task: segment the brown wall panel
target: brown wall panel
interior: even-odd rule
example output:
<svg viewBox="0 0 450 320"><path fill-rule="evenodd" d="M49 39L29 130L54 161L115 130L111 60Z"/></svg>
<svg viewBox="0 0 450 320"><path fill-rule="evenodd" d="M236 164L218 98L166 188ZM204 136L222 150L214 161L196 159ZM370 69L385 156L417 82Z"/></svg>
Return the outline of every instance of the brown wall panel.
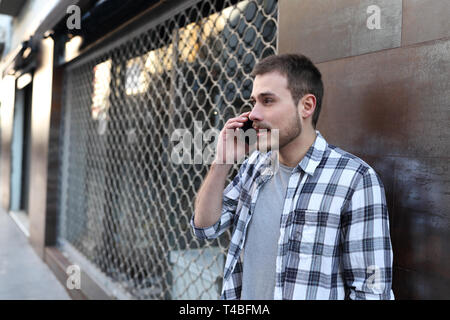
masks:
<svg viewBox="0 0 450 320"><path fill-rule="evenodd" d="M446 0L403 0L403 15L402 38L402 45L408 45L433 40L450 37L450 1Z"/></svg>
<svg viewBox="0 0 450 320"><path fill-rule="evenodd" d="M53 41L50 37L41 41L40 64L35 72L33 82L32 107L31 134L30 182L29 203L30 237L31 244L41 258L44 258L46 227L47 170L48 162L48 151L50 120L51 103L52 93L53 59Z"/></svg>
<svg viewBox="0 0 450 320"><path fill-rule="evenodd" d="M433 286L442 293L443 285L437 281L437 276L450 282L450 218L448 209L450 205L450 173L448 168L450 149L450 84L448 80L450 61L450 39L424 43L423 45L400 48L318 64L325 81L325 100L318 128L330 142L348 151L356 154L373 166L385 184L390 215L391 236L394 252L394 265L411 271L399 275L394 285L394 292L399 299L440 297L437 292L431 293ZM409 284L402 283L408 275L412 277ZM410 287L410 292L403 290L405 286Z"/></svg>
<svg viewBox="0 0 450 320"><path fill-rule="evenodd" d="M393 287L395 298L400 300L411 299L450 299L450 281L443 279L438 276L431 276L422 274L422 273L400 268L395 268L393 276Z"/></svg>
<svg viewBox="0 0 450 320"><path fill-rule="evenodd" d="M361 54L367 51L365 45L356 43L354 49L349 44L353 32L360 32L361 23L356 17L348 18L344 12L349 12L369 3L345 0L338 3L331 1L281 1L280 6L280 24L279 53L296 52L309 56L318 66L322 73L325 86L324 104L317 127L329 142L360 157L373 167L384 183L390 216L390 231L394 254L393 288L396 299L450 299L450 293L450 120L450 52L449 1L436 1L403 0L403 16L391 16L399 22L403 21L403 47L392 41L386 29L380 47L390 44L391 49Z"/></svg>
<svg viewBox="0 0 450 320"><path fill-rule="evenodd" d="M389 48L399 47L401 43L401 26L402 0L323 0L319 1L290 0L279 2L279 14L281 18L279 22L279 52L299 51L311 58L316 63L344 57L362 54ZM367 19L374 13L367 13L367 8L372 5L377 5L380 9L380 29L370 30L367 26Z"/></svg>
<svg viewBox="0 0 450 320"><path fill-rule="evenodd" d="M450 214L447 210L450 206L450 175L449 158L416 158L412 159L398 158L396 162L395 175L395 201L394 244L396 260L395 264L401 267L445 278L450 282Z"/></svg>
<svg viewBox="0 0 450 320"><path fill-rule="evenodd" d="M5 210L9 210L10 204L11 161L11 149L13 126L15 95L15 88L16 82L14 76L7 76L0 80L1 107L0 111L1 113L0 118L1 132L0 177L1 205Z"/></svg>
<svg viewBox="0 0 450 320"><path fill-rule="evenodd" d="M57 232L58 200L58 192L59 174L59 156L60 152L59 147L60 128L63 79L63 68L55 68L53 73L52 86L52 95L51 110L48 154L47 185L46 217L45 246L54 246L56 242Z"/></svg>
<svg viewBox="0 0 450 320"><path fill-rule="evenodd" d="M318 124L318 128L330 141L346 149L368 155L421 157L425 156L446 157L450 154L450 110L449 106L450 92L450 82L448 76L450 69L450 40L430 42L425 45L400 48L317 64L323 75L325 86L324 104Z"/></svg>

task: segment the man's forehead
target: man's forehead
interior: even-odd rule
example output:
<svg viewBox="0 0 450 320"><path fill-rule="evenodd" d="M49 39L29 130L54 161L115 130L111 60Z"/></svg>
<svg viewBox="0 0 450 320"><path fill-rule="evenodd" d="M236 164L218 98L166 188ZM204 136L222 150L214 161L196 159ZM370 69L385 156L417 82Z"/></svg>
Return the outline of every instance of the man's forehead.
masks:
<svg viewBox="0 0 450 320"><path fill-rule="evenodd" d="M259 75L256 76L253 82L253 86L252 95L255 96L264 93L270 93L277 94L281 93L286 90L288 90L287 83L287 78L278 71L271 72Z"/></svg>

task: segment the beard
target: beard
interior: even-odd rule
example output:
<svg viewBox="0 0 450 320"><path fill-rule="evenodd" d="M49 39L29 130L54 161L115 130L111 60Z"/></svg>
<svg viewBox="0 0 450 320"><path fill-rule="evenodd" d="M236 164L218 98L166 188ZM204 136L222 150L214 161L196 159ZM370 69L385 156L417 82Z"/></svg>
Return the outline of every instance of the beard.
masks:
<svg viewBox="0 0 450 320"><path fill-rule="evenodd" d="M257 138L257 142L256 149L263 152L267 152L271 150L279 150L290 143L294 140L300 135L302 131L302 127L300 117L297 111L294 117L289 117L289 122L283 130L277 129L269 129L266 134Z"/></svg>

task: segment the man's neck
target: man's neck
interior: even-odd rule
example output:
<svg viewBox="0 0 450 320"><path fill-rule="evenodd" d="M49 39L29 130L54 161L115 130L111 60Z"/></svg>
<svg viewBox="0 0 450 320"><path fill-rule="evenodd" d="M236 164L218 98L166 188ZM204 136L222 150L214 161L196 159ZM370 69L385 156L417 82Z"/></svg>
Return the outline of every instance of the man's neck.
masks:
<svg viewBox="0 0 450 320"><path fill-rule="evenodd" d="M289 167L293 167L297 166L299 162L303 159L307 152L314 142L316 138L317 134L313 128L306 129L304 128L300 135L295 139L285 146L279 150L279 161L284 165Z"/></svg>

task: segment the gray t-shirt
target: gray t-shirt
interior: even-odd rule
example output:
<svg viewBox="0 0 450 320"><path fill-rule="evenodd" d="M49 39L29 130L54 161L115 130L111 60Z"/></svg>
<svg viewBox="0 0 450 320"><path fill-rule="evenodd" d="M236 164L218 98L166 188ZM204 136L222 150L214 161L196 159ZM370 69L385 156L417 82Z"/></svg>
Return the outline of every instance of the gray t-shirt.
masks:
<svg viewBox="0 0 450 320"><path fill-rule="evenodd" d="M243 273L241 299L246 300L272 300L274 295L278 241L280 233L280 221L284 203L285 195L291 173L293 168L285 166L279 163L279 168L272 178L264 184L260 190L256 203L254 212L248 227L243 256Z"/></svg>

